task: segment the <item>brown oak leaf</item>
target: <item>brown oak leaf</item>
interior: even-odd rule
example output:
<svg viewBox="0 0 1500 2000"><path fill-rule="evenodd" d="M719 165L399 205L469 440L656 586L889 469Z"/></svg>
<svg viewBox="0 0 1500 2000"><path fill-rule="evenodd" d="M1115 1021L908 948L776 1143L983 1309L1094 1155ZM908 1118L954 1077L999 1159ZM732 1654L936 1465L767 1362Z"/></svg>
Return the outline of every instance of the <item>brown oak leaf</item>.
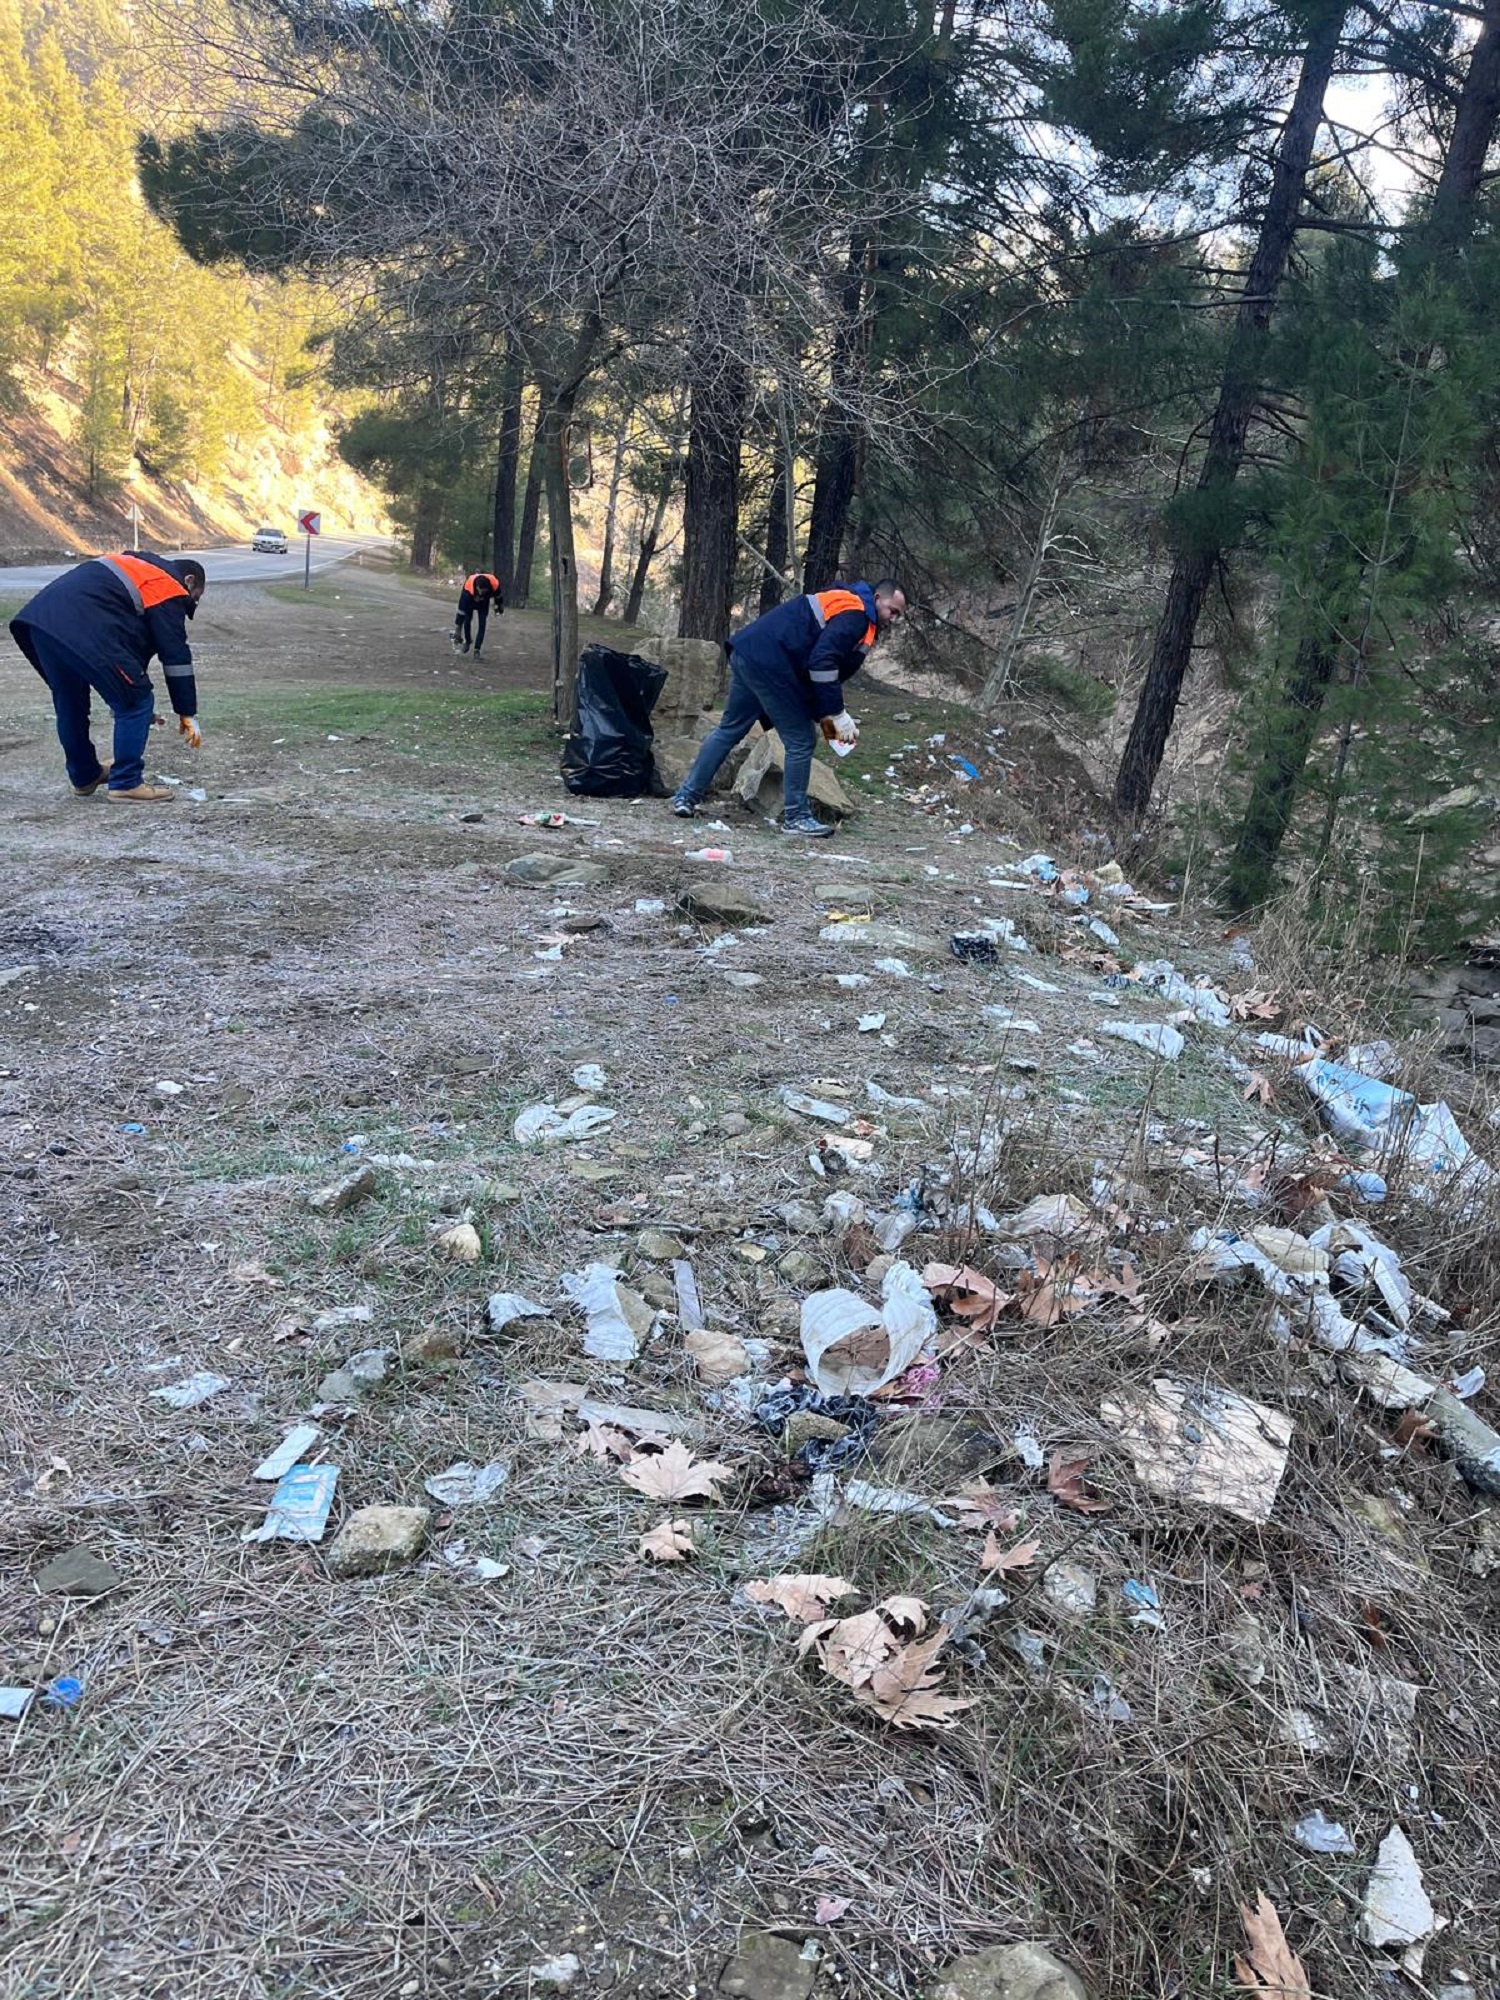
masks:
<svg viewBox="0 0 1500 2000"><path fill-rule="evenodd" d="M1281 1996L1281 2000L1311 2000L1313 1990L1301 1961L1292 1952L1287 1943L1278 1911L1262 1891L1257 1891L1255 1906L1241 1905L1240 1916L1246 1935L1247 1953L1235 1958L1235 1976L1238 1986L1253 1993Z"/></svg>
<svg viewBox="0 0 1500 2000"><path fill-rule="evenodd" d="M730 1468L717 1461L696 1461L682 1441L674 1440L659 1452L637 1451L630 1461L621 1467L620 1477L625 1484L653 1499L669 1502L693 1498L715 1500L720 1497L719 1487L734 1476Z"/></svg>
<svg viewBox="0 0 1500 2000"><path fill-rule="evenodd" d="M982 1480L975 1480L941 1501L942 1510L955 1515L961 1529L974 1532L993 1530L1007 1534L1018 1525L1022 1517L1019 1509L1004 1500L998 1491Z"/></svg>

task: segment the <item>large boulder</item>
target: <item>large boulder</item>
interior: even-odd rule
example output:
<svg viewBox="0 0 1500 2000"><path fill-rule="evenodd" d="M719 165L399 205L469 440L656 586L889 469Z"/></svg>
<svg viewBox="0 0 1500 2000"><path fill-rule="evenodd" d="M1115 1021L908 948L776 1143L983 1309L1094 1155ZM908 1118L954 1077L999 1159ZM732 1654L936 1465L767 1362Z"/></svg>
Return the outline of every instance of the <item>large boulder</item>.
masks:
<svg viewBox="0 0 1500 2000"><path fill-rule="evenodd" d="M1030 1941L989 1948L955 1961L939 1974L928 1990L927 2000L1091 2000L1087 1989L1079 1976L1042 1944Z"/></svg>
<svg viewBox="0 0 1500 2000"><path fill-rule="evenodd" d="M722 708L727 688L727 661L722 644L704 638L649 637L634 647L636 654L665 668L668 678L652 712L653 731L660 740L682 734L700 741L713 713Z"/></svg>
<svg viewBox="0 0 1500 2000"><path fill-rule="evenodd" d="M733 788L744 804L773 818L781 812L785 751L779 735L773 730L753 740ZM856 808L829 766L815 758L811 770L809 797L814 811L824 820L840 821L850 816Z"/></svg>

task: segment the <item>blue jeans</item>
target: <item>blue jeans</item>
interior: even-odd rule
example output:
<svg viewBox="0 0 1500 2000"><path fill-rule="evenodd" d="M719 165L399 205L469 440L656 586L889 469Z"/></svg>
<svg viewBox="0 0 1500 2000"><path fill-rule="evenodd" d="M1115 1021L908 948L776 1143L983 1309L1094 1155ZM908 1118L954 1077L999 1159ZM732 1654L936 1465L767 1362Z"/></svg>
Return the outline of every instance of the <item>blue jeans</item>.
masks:
<svg viewBox="0 0 1500 2000"><path fill-rule="evenodd" d="M130 790L144 782L144 755L154 712L153 689L144 673L128 667L92 667L69 648L51 636L33 629L28 636L52 696L58 733L71 783L79 789L97 783L102 769L90 734L90 694L97 692L114 716L112 761L109 790Z"/></svg>
<svg viewBox="0 0 1500 2000"><path fill-rule="evenodd" d="M818 730L801 695L780 680L744 663L731 653L728 696L721 718L705 739L678 795L695 804L704 797L722 763L764 715L769 717L784 745L784 814L793 819L809 811L807 791Z"/></svg>

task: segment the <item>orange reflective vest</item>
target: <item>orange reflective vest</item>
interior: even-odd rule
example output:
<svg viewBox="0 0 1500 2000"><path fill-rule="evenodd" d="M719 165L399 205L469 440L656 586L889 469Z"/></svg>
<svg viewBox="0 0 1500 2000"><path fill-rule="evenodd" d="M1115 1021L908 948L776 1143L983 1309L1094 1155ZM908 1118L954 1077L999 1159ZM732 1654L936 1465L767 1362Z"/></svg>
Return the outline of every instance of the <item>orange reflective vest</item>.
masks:
<svg viewBox="0 0 1500 2000"><path fill-rule="evenodd" d="M842 588L835 587L822 591L808 594L807 600L817 624L821 629L830 619L851 611L858 611L867 615L863 602L855 592ZM868 621L866 631L860 643L862 649L867 650L874 645L877 637L877 625Z"/></svg>
<svg viewBox="0 0 1500 2000"><path fill-rule="evenodd" d="M96 560L114 572L124 584L137 611L142 614L156 605L178 597L186 598L191 594L178 579L151 563L123 551L119 555L101 556Z"/></svg>
<svg viewBox="0 0 1500 2000"><path fill-rule="evenodd" d="M473 573L465 579L463 588L472 595L476 584L482 582L489 584L492 594L499 595L500 585L498 577L489 573Z"/></svg>

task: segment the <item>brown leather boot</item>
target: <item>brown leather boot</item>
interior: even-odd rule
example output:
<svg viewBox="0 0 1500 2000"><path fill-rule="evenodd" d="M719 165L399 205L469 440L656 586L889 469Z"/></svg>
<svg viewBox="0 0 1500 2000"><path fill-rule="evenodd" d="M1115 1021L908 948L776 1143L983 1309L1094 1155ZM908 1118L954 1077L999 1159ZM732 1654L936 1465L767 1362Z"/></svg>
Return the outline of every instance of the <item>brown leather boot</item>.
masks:
<svg viewBox="0 0 1500 2000"><path fill-rule="evenodd" d="M99 777L89 785L82 787L72 787L74 795L78 797L90 797L107 781L112 765L112 760L106 760L101 762Z"/></svg>
<svg viewBox="0 0 1500 2000"><path fill-rule="evenodd" d="M107 796L111 800L124 802L161 803L172 799L173 793L170 788L143 783L133 788L108 789Z"/></svg>

